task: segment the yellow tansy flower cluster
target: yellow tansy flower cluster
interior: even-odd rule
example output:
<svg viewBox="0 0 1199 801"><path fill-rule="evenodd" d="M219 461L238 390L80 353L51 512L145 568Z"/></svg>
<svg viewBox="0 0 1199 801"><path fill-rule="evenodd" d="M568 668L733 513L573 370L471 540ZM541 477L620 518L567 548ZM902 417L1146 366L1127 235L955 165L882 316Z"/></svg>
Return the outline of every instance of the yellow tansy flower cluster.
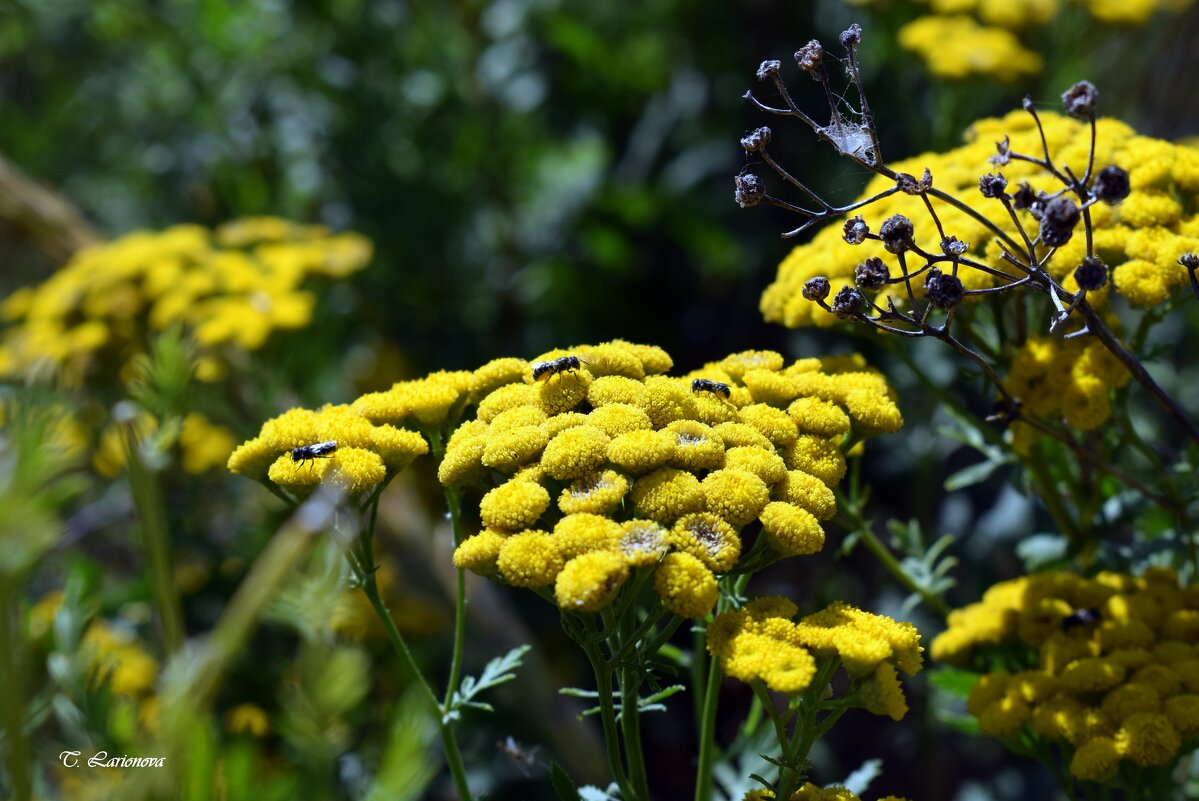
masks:
<svg viewBox="0 0 1199 801"><path fill-rule="evenodd" d="M804 785L791 796L791 801L863 801L860 797L846 788L837 786L822 788L809 782ZM771 790L762 788L748 791L742 801L764 801L775 798L775 793ZM877 801L905 801L907 800L893 795L877 798Z"/></svg>
<svg viewBox="0 0 1199 801"><path fill-rule="evenodd" d="M825 609L793 623L792 619L798 610L794 603L779 597L754 599L741 609L718 615L707 629L707 650L719 659L725 674L749 683L758 679L773 690L786 693L801 692L809 686L816 672L816 657L834 657L840 661L851 678L860 701L868 711L900 721L908 709L897 672L913 675L922 668L922 648L917 630L910 624L867 612L837 601Z"/></svg>
<svg viewBox="0 0 1199 801"><path fill-rule="evenodd" d="M951 80L982 76L1011 81L1038 74L1043 67L1043 58L1022 46L1020 36L1027 38L1026 29L1051 25L1067 4L1064 0L926 0L931 14L918 17L901 28L897 34L901 46L921 58L934 76ZM1143 25L1158 11L1181 12L1193 4L1193 0L1074 0L1070 5L1081 6L1099 22L1118 25ZM845 0L851 5L871 5L873 0Z"/></svg>
<svg viewBox="0 0 1199 801"><path fill-rule="evenodd" d="M903 26L897 33L898 42L904 49L921 57L932 74L940 78L961 79L978 76L989 76L1008 82L1038 74L1043 66L1043 58L1022 46L1018 37L1008 30L980 25L973 18L963 15L941 16L932 15L919 18Z"/></svg>
<svg viewBox="0 0 1199 801"><path fill-rule="evenodd" d="M137 231L113 241L83 249L40 286L18 289L0 304L0 319L7 325L0 342L0 378L54 370L69 384L83 380L103 352L124 360L141 351L149 334L177 324L188 328L201 348L200 379L219 379L224 367L217 355L223 346L252 351L262 346L273 331L305 327L311 319L316 297L301 287L312 276L342 278L364 267L372 256L372 244L355 233L333 234L322 226L299 225L273 218L252 218L229 223L213 230L196 225L179 225L160 232Z"/></svg>
<svg viewBox="0 0 1199 801"><path fill-rule="evenodd" d="M1090 578L1063 572L1039 574L997 584L984 593L983 601L952 612L948 629L932 642L933 658L961 662L974 655L985 656L985 647L1011 646L1028 650L1028 661L1035 666L1021 672L993 671L981 677L970 694L968 707L984 733L1003 738L1029 733L1072 748L1071 773L1080 780L1105 781L1114 775L1123 761L1142 768L1170 767L1183 752L1194 750L1199 734L1199 586L1181 587L1174 571L1154 567L1140 577L1119 573L1100 573Z"/></svg>
<svg viewBox="0 0 1199 801"><path fill-rule="evenodd" d="M384 423L377 425L353 407L346 405L327 405L316 411L299 408L292 409L264 423L259 434L241 445L228 457L228 467L231 472L260 481L267 480L297 496L307 495L327 476L350 496L361 496L368 493L428 450L428 443L419 433ZM331 452L312 459L296 458L292 450L327 442L335 443Z"/></svg>
<svg viewBox="0 0 1199 801"><path fill-rule="evenodd" d="M1116 165L1129 172L1132 193L1118 205L1097 204L1091 207L1096 252L1112 269L1114 288L1136 307L1161 303L1188 283L1187 270L1176 262L1183 253L1199 250L1199 149L1138 135L1129 126L1110 118L1098 120L1095 168ZM841 225L822 229L809 243L795 247L780 265L776 279L762 295L760 307L766 320L794 327L833 325L838 319L803 297L801 288L811 277L828 276L834 292L843 284L852 284L855 266L873 256L893 265L895 260L876 239L854 247L843 241ZM928 153L891 165L896 171L920 175L926 167L931 171L935 186L961 200L1021 241L998 200L983 198L978 189L979 177L994 170L988 161L995 153L995 143L1009 135L1012 151L1040 154L1040 137L1030 115L1019 110L1004 117L979 121L966 133L967 144L945 153ZM1059 114L1041 114L1049 149L1058 165L1068 165L1078 176L1085 173L1090 143L1089 125ZM886 218L899 213L914 221L916 243L929 252L940 252L940 237L920 198L897 192L861 210L864 220L876 233ZM946 232L970 244L966 256L1010 273L988 229L964 212L933 200ZM1085 255L1086 237L1073 236L1049 261L1046 268L1070 291L1078 289L1072 274ZM1026 181L1036 190L1055 191L1061 187L1034 165L1014 160L1001 169L1011 188ZM958 273L967 289L994 286L991 274L963 266ZM864 199L895 185L890 179L875 177L860 196ZM1019 212L1026 229L1035 233L1038 223L1026 212ZM1102 302L1105 290L1087 295L1094 302ZM889 291L899 305L903 292ZM914 288L922 292L921 281L913 281Z"/></svg>
<svg viewBox="0 0 1199 801"><path fill-rule="evenodd" d="M1022 413L1049 420L1064 419L1069 426L1084 431L1093 430L1106 422L1110 415L1110 395L1112 390L1125 386L1131 377L1126 368L1100 343L1089 340L1063 340L1051 337L1039 337L1028 340L1016 353L1005 381L1007 390L1020 401ZM1016 422L1013 426L1016 450L1025 453L1035 432L1024 423Z"/></svg>
<svg viewBox="0 0 1199 801"><path fill-rule="evenodd" d="M767 351L740 352L683 377L667 377L673 361L659 348L618 341L546 353L478 400L477 418L460 426L449 441L439 477L446 485L499 483L484 494L479 509L484 530L462 542L455 555L455 564L533 590L552 587L561 608L592 613L608 605L636 568L654 568L654 586L668 609L684 617L704 617L717 599L717 576L734 569L743 552L741 529L758 520L770 545L783 555L811 554L823 548L823 522L836 512L832 489L846 472L841 443L851 428L862 436L897 430L903 422L884 378L856 358L804 359L787 366L781 354ZM534 380L531 365L575 358L578 366ZM695 378L717 383L720 392L692 388Z"/></svg>

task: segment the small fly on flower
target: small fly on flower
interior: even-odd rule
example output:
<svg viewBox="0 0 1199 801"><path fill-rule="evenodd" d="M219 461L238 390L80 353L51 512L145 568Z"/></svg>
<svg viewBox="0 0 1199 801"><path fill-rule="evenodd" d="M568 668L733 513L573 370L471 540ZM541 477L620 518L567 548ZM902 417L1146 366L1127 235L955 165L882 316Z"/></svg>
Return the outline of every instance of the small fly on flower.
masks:
<svg viewBox="0 0 1199 801"><path fill-rule="evenodd" d="M524 776L528 777L530 768L534 767L536 763L536 747L527 750L511 736L507 736L503 741L497 741L497 747L521 772Z"/></svg>
<svg viewBox="0 0 1199 801"><path fill-rule="evenodd" d="M311 462L318 458L329 458L337 449L337 440L330 440L297 447L290 451L293 461L298 463Z"/></svg>
<svg viewBox="0 0 1199 801"><path fill-rule="evenodd" d="M577 356L571 355L532 364L532 376L535 381L546 381L554 376L567 372L573 373L579 369L583 360Z"/></svg>
<svg viewBox="0 0 1199 801"><path fill-rule="evenodd" d="M1061 627L1063 631L1068 631L1077 627L1099 622L1101 619L1100 610L1092 608L1083 608L1075 611L1063 619L1061 623Z"/></svg>
<svg viewBox="0 0 1199 801"><path fill-rule="evenodd" d="M697 378L692 381L691 387L692 393L707 392L724 397L727 401L731 396L731 390L729 385L703 378Z"/></svg>

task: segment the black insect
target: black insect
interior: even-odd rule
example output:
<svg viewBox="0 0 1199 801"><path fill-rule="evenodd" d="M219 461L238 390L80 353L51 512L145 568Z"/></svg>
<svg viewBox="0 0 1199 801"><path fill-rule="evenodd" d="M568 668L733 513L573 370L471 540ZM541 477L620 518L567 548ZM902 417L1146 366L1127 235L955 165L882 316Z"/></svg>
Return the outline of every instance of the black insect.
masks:
<svg viewBox="0 0 1199 801"><path fill-rule="evenodd" d="M726 399L730 398L731 392L729 385L711 380L701 378L697 378L692 381L691 388L693 393L703 392L707 392L722 396Z"/></svg>
<svg viewBox="0 0 1199 801"><path fill-rule="evenodd" d="M507 736L503 741L497 741L497 747L510 761L514 763L523 775L528 776L530 768L534 767L537 763L536 752L537 748L526 749L511 736Z"/></svg>
<svg viewBox="0 0 1199 801"><path fill-rule="evenodd" d="M572 355L532 364L532 376L535 381L548 381L552 376L576 371L580 368L582 360L577 356Z"/></svg>
<svg viewBox="0 0 1199 801"><path fill-rule="evenodd" d="M310 462L318 458L329 458L337 449L337 440L330 440L297 447L291 450L292 461L297 463Z"/></svg>
<svg viewBox="0 0 1199 801"><path fill-rule="evenodd" d="M1063 618L1061 625L1062 631L1068 631L1079 626L1087 625L1099 622L1101 619L1100 610L1093 608L1082 608Z"/></svg>

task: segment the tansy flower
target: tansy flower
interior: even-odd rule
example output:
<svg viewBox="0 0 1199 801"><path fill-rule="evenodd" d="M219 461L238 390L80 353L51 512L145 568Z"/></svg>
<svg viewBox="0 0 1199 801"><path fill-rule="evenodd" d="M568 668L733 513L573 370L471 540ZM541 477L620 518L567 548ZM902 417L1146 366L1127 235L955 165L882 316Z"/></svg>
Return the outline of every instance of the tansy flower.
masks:
<svg viewBox="0 0 1199 801"><path fill-rule="evenodd" d="M621 532L621 525L601 514L573 513L565 516L554 526L553 535L555 546L564 560L568 560L580 555L590 552L616 550L616 542Z"/></svg>
<svg viewBox="0 0 1199 801"><path fill-rule="evenodd" d="M762 523L770 544L777 551L785 555L800 555L818 553L824 546L824 532L820 524L813 515L801 507L781 502L770 502L761 513Z"/></svg>
<svg viewBox="0 0 1199 801"><path fill-rule="evenodd" d="M669 546L669 532L656 521L635 519L622 524L615 547L632 567L639 567L654 565L665 555Z"/></svg>
<svg viewBox="0 0 1199 801"><path fill-rule="evenodd" d="M615 465L631 473L638 474L646 473L664 465L673 458L677 445L677 435L667 431L634 431L617 436L608 445L608 459Z"/></svg>
<svg viewBox="0 0 1199 801"><path fill-rule="evenodd" d="M1117 743L1109 737L1096 737L1085 742L1075 751L1069 766L1070 773L1076 778L1088 781L1103 782L1115 775L1121 755Z"/></svg>
<svg viewBox="0 0 1199 801"><path fill-rule="evenodd" d="M562 491L558 503L559 509L566 515L587 512L603 515L611 513L622 501L630 486L629 480L612 469L577 479Z"/></svg>
<svg viewBox="0 0 1199 801"><path fill-rule="evenodd" d="M581 554L567 562L555 580L555 597L560 608L570 611L587 612L598 612L611 602L629 574L629 565L620 552L601 550Z"/></svg>
<svg viewBox="0 0 1199 801"><path fill-rule="evenodd" d="M491 529L485 529L480 532L463 540L456 548L453 558L455 567L466 569L485 575L494 572L497 568L497 560L506 535Z"/></svg>
<svg viewBox="0 0 1199 801"><path fill-rule="evenodd" d="M764 481L755 474L743 470L733 469L722 469L710 473L700 485L702 502L708 510L718 515L734 526L742 526L755 519L769 503L769 489Z"/></svg>
<svg viewBox="0 0 1199 801"><path fill-rule="evenodd" d="M895 721L900 721L907 713L908 707L895 667L890 662L882 662L876 669L872 677L859 685L859 696L867 710L877 715L885 715Z"/></svg>
<svg viewBox="0 0 1199 801"><path fill-rule="evenodd" d="M673 552L664 557L654 574L654 586L667 609L683 618L701 618L709 614L715 605L719 592L715 576L699 559L689 553Z"/></svg>
<svg viewBox="0 0 1199 801"><path fill-rule="evenodd" d="M512 480L492 490L484 496L480 505L480 515L484 525L502 530L515 531L531 527L550 504L549 492L539 484L531 481Z"/></svg>
<svg viewBox="0 0 1199 801"><path fill-rule="evenodd" d="M664 524L670 524L683 515L704 509L705 497L698 479L690 472L669 468L661 468L637 480L633 487L631 498L636 513L640 516L656 520Z"/></svg>
<svg viewBox="0 0 1199 801"><path fill-rule="evenodd" d="M1142 713L1133 716L1123 722L1115 737L1117 749L1123 757L1142 767L1170 765L1175 759L1182 743L1178 733L1165 715L1154 713Z"/></svg>
<svg viewBox="0 0 1199 801"><path fill-rule="evenodd" d="M543 531L529 530L506 538L502 543L497 561L497 565L505 581L512 585L534 589L551 585L565 564L551 535Z"/></svg>
<svg viewBox="0 0 1199 801"><path fill-rule="evenodd" d="M741 542L734 528L718 516L710 513L695 513L685 515L678 519L670 533L670 542L678 550L692 555L700 559L709 569L716 573L725 573L732 569L740 556Z"/></svg>

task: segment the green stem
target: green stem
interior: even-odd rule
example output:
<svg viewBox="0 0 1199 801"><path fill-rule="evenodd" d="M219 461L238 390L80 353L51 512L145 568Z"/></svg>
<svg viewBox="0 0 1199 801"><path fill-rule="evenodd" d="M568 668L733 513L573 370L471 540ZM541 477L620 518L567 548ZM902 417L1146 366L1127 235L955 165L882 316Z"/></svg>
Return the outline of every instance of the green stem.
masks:
<svg viewBox="0 0 1199 801"><path fill-rule="evenodd" d="M0 679L3 683L3 696L0 701L3 705L7 765L10 778L9 785L15 801L28 801L32 798L31 769L31 757L24 727L24 705L26 698L21 642L16 628L19 620L17 602L18 594L10 584L8 576L0 576L0 666Z"/></svg>
<svg viewBox="0 0 1199 801"><path fill-rule="evenodd" d="M621 730L624 737L624 748L629 768L629 778L635 793L629 801L649 801L648 781L640 732L638 691L640 682L636 669L629 665L623 669L620 676L621 694Z"/></svg>
<svg viewBox="0 0 1199 801"><path fill-rule="evenodd" d="M1063 501L1056 484L1049 472L1046 461L1038 455L1023 460L1024 464L1030 473L1049 514L1061 532L1067 536L1071 541L1079 541L1081 534L1078 526L1074 521Z"/></svg>
<svg viewBox="0 0 1199 801"><path fill-rule="evenodd" d="M640 730L639 690L641 678L634 665L628 664L619 673L621 697L621 728L624 739L624 748L629 771L629 777L639 801L649 801L648 781ZM642 630L634 630L634 616L626 615L619 620L620 648L615 648L612 662L615 669L616 655L631 643L635 647Z"/></svg>
<svg viewBox="0 0 1199 801"><path fill-rule="evenodd" d="M466 621L466 578L464 569L456 568L455 600L455 613L453 649L450 673L447 683L444 703L447 708L460 680L464 653ZM447 487L445 491L455 546L462 541L461 522L461 499L457 489Z"/></svg>
<svg viewBox="0 0 1199 801"><path fill-rule="evenodd" d="M799 715L787 754L787 761L792 767L782 771L777 798L790 799L806 773L807 756L812 746L823 731L817 727L816 717L821 707L821 700L832 674L839 664L836 659L827 659L820 663L812 682L802 694Z"/></svg>
<svg viewBox="0 0 1199 801"><path fill-rule="evenodd" d="M157 477L142 461L136 434L131 427L127 427L125 434L128 479L131 493L141 524L142 537L149 565L151 582L158 610L164 646L168 654L176 653L184 642L181 605L172 574L168 524L161 488Z"/></svg>
<svg viewBox="0 0 1199 801"><path fill-rule="evenodd" d="M612 674L599 649L598 641L594 636L594 625L591 621L583 618L584 632L577 640L583 649L590 663L596 680L597 698L604 735L606 757L613 779L620 788L622 798L631 800L635 797L625 774L620 754L620 744L617 726L612 685Z"/></svg>
<svg viewBox="0 0 1199 801"><path fill-rule="evenodd" d="M398 629L379 592L373 562L373 538L378 499L377 493L371 500L368 526L359 538L357 555L350 557L350 563L363 590L383 625L403 667L417 687L438 727L441 740L460 801L471 801L473 797L467 783L465 766L453 730L445 718L445 710L425 677Z"/></svg>
<svg viewBox="0 0 1199 801"><path fill-rule="evenodd" d="M695 801L711 801L713 785L712 771L714 766L716 750L715 741L715 726L721 675L718 657L713 656L709 659L709 664L699 732L699 762L697 770Z"/></svg>
<svg viewBox="0 0 1199 801"><path fill-rule="evenodd" d="M910 576L876 535L857 507L839 497L838 506L844 509L852 524L851 528L856 532L861 540L886 571L910 592L920 597L925 604L942 617L947 617L951 610L943 600L920 585Z"/></svg>

